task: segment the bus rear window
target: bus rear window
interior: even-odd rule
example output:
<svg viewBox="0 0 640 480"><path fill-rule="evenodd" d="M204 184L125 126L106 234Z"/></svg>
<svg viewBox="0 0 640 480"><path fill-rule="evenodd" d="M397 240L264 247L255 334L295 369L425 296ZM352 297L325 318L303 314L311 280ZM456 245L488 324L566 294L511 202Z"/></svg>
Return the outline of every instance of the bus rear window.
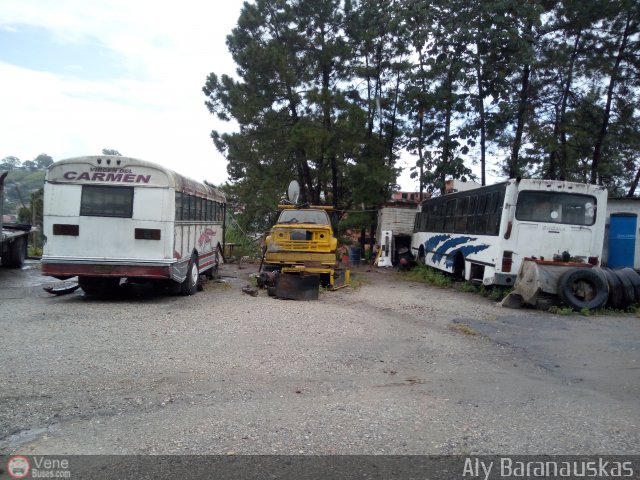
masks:
<svg viewBox="0 0 640 480"><path fill-rule="evenodd" d="M518 196L516 208L516 220L526 221L567 224L589 226L595 224L596 208L596 197L585 195L562 193L553 193L538 191L522 191Z"/></svg>
<svg viewBox="0 0 640 480"><path fill-rule="evenodd" d="M84 185L82 188L80 215L85 216L117 217L122 218L132 218L133 202L133 187L98 186L90 185Z"/></svg>

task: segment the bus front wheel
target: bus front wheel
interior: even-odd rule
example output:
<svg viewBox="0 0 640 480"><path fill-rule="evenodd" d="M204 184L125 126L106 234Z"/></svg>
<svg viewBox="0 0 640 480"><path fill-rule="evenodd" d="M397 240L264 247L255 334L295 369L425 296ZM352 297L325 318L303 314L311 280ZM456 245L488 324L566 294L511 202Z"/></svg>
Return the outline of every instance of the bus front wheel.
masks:
<svg viewBox="0 0 640 480"><path fill-rule="evenodd" d="M465 280L466 275L465 268L465 259L462 253L458 252L455 257L454 261L453 270L453 275L456 280Z"/></svg>
<svg viewBox="0 0 640 480"><path fill-rule="evenodd" d="M187 275L184 281L182 282L180 292L183 295L192 295L196 293L199 280L198 264L196 255L192 255L188 266Z"/></svg>

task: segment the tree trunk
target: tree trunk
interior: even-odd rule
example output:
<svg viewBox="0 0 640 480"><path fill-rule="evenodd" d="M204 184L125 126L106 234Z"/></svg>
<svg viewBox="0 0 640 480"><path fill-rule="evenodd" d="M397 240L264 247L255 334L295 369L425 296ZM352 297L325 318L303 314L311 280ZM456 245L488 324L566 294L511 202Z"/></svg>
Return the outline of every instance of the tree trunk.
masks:
<svg viewBox="0 0 640 480"><path fill-rule="evenodd" d="M477 107L479 116L480 128L480 153L481 181L482 186L486 186L486 124L484 104L484 90L482 81L483 77L482 70L482 60L480 56L480 45L478 40L476 40L476 70L478 90L478 98Z"/></svg>
<svg viewBox="0 0 640 480"><path fill-rule="evenodd" d="M613 95L623 56L627 44L631 20L630 12L627 12L627 19L618 50L614 67L611 73L609 84L607 91L607 98L602 121L600 128L594 147L591 170L591 184L596 184L598 180L598 175L601 162L602 148L606 138L610 118Z"/></svg>
<svg viewBox="0 0 640 480"><path fill-rule="evenodd" d="M515 135L512 150L509 167L509 177L514 178L520 176L519 159L519 152L521 147L524 128L527 112L529 108L528 102L529 88L529 81L531 72L531 68L529 64L526 64L523 70L520 95L519 97L518 110Z"/></svg>
<svg viewBox="0 0 640 480"><path fill-rule="evenodd" d="M580 48L580 43L582 36L582 32L578 30L575 40L569 64L567 78L563 92L560 113L559 125L560 135L560 149L558 167L560 179L567 179L567 164L568 160L567 145L567 137L566 114L567 106L572 84L574 67Z"/></svg>

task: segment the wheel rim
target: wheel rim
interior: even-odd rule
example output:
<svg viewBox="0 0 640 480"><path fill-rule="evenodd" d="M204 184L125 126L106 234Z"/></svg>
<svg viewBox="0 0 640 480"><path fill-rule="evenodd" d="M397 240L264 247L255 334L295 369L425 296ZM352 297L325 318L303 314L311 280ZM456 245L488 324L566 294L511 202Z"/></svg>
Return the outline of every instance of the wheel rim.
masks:
<svg viewBox="0 0 640 480"><path fill-rule="evenodd" d="M198 268L196 264L194 263L193 262L190 274L191 278L191 281L192 285L196 285L198 280Z"/></svg>
<svg viewBox="0 0 640 480"><path fill-rule="evenodd" d="M590 301L594 299L596 295L596 290L592 284L586 281L582 280L577 280L572 286L572 290L575 296L579 299L585 301Z"/></svg>

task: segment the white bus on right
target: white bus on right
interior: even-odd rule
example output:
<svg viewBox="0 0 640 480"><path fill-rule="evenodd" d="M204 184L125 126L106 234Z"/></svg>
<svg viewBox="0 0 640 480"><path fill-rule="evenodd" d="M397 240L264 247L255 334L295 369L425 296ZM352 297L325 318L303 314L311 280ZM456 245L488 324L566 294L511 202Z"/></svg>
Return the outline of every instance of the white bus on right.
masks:
<svg viewBox="0 0 640 480"><path fill-rule="evenodd" d="M416 216L411 247L412 253L419 263L448 272L459 278L487 285L513 285L524 258L542 260L572 262L600 265L605 230L607 190L602 186L555 180L511 179L502 183L430 198L420 204Z"/></svg>

